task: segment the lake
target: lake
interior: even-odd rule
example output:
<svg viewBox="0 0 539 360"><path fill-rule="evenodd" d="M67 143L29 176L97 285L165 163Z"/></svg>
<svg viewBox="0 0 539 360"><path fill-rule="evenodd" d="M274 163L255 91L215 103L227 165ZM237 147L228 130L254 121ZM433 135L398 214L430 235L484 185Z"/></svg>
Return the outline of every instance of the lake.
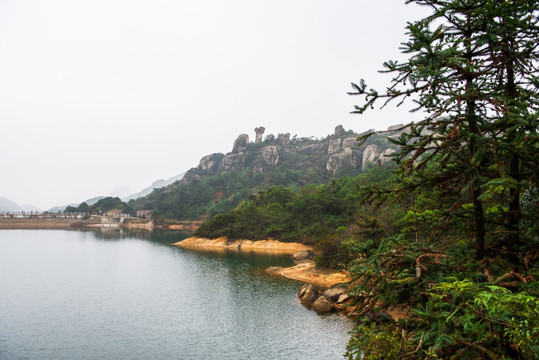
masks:
<svg viewBox="0 0 539 360"><path fill-rule="evenodd" d="M342 359L353 323L342 315L321 316L301 305L295 296L302 284L267 274L265 269L270 266L291 266L291 256L273 256L233 251L214 253L192 251L169 245L186 237L176 233L130 233L118 230L98 231L36 230L0 230L0 359Z"/></svg>

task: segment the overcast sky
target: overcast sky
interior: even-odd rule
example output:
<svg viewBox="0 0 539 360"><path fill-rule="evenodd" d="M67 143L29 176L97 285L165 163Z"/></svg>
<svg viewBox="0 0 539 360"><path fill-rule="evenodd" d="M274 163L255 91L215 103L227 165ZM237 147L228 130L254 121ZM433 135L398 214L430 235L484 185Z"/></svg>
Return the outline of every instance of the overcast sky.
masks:
<svg viewBox="0 0 539 360"><path fill-rule="evenodd" d="M405 23L421 16L423 10L412 5L405 6L403 0L195 0L0 0L0 195L21 204L31 203L43 209L109 194L118 185L137 192L158 179L171 177L198 165L199 158L214 152L229 152L236 137L245 132L254 140L254 127L265 126L267 134L288 133L292 135L326 137L339 124L359 132L370 128L383 129L390 125L412 120L413 116L403 109L376 110L362 116L349 114L359 99L347 95L351 83L364 78L368 84L381 87L389 82L389 76L378 74L384 60L402 58L397 47L405 38Z"/></svg>

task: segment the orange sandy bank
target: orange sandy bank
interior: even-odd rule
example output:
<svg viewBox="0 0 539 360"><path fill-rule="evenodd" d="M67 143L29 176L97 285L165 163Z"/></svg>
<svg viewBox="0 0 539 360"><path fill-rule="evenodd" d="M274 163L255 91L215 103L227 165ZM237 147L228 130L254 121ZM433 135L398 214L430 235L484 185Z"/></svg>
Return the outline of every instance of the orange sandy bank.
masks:
<svg viewBox="0 0 539 360"><path fill-rule="evenodd" d="M288 254L292 255L301 250L312 250L311 247L298 243L281 242L276 240L261 240L257 241L247 240L229 240L225 237L214 239L192 237L171 245L174 245L192 249L222 251L228 249L244 251L251 251L261 253L284 254ZM347 282L351 279L348 273L334 271L327 269L321 269L316 267L313 261L302 261L294 266L286 268L280 267L270 267L267 271L272 274L279 275L291 279L315 285L323 288L327 288L339 283Z"/></svg>
<svg viewBox="0 0 539 360"><path fill-rule="evenodd" d="M350 278L349 274L345 272L339 272L328 269L321 269L316 267L313 261L305 261L288 268L276 267L271 267L266 270L270 273L283 276L287 278L311 284L323 288L328 288L336 284L349 282Z"/></svg>
<svg viewBox="0 0 539 360"><path fill-rule="evenodd" d="M174 245L189 248L196 248L233 249L245 251L262 252L268 252L286 254L293 254L300 250L312 250L310 247L299 243L292 243L282 242L275 240L261 240L257 241L247 240L229 240L225 237L214 239L210 239L195 237L191 237L171 245Z"/></svg>

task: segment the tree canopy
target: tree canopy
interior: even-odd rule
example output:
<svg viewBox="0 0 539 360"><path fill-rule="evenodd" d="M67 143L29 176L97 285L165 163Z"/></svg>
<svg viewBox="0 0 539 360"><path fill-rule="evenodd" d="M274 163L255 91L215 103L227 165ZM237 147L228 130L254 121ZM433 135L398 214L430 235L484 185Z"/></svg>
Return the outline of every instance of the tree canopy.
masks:
<svg viewBox="0 0 539 360"><path fill-rule="evenodd" d="M350 266L358 284L355 291L364 312L398 306L410 310L410 315L400 322L380 325L361 318L348 347L348 358L375 359L423 359L427 358L496 359L500 358L537 359L539 352L539 288L537 278L539 198L538 194L539 148L538 128L539 88L538 66L539 2L535 0L407 0L406 4L416 4L430 9L430 16L408 24L408 40L400 48L409 58L404 63L386 61L384 73L392 74L391 84L383 91L368 88L364 81L353 85L352 95L362 96L364 100L353 112L360 114L379 105L384 107L394 102L414 101L418 121L403 126L404 133L397 139L390 139L402 149L394 157L398 166L398 181L388 187L371 186L362 190L366 200L388 200L395 196L410 196L412 206L402 220L410 225L387 237L359 243L356 248L361 255ZM474 257L468 253L473 245Z"/></svg>

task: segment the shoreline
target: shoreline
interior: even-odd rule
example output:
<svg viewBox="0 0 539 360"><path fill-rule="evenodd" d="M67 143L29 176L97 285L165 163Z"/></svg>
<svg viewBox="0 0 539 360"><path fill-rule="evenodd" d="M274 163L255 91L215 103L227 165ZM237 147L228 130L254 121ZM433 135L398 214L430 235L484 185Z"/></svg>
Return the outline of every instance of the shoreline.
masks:
<svg viewBox="0 0 539 360"><path fill-rule="evenodd" d="M171 245L194 249L198 248L205 249L228 249L240 251L249 251L261 253L265 253L269 252L277 254L287 254L292 255L298 251L303 250L312 250L311 247L298 243L287 243L276 240L261 240L257 241L241 239L243 240L230 240L225 237L221 237L216 239L211 239L196 237L191 237Z"/></svg>
<svg viewBox="0 0 539 360"><path fill-rule="evenodd" d="M190 237L179 242L171 244L192 250L224 251L224 250L253 252L271 254L280 254L293 255L299 251L306 250L312 251L312 247L298 243L293 243L281 242L277 240L261 240L257 241L249 240L230 240L225 237L215 239L211 239L195 237ZM350 281L350 277L348 273L327 269L321 269L316 267L314 261L310 260L303 260L290 267L271 267L265 270L270 274L280 276L305 283L314 285L324 288L328 288L334 285Z"/></svg>

